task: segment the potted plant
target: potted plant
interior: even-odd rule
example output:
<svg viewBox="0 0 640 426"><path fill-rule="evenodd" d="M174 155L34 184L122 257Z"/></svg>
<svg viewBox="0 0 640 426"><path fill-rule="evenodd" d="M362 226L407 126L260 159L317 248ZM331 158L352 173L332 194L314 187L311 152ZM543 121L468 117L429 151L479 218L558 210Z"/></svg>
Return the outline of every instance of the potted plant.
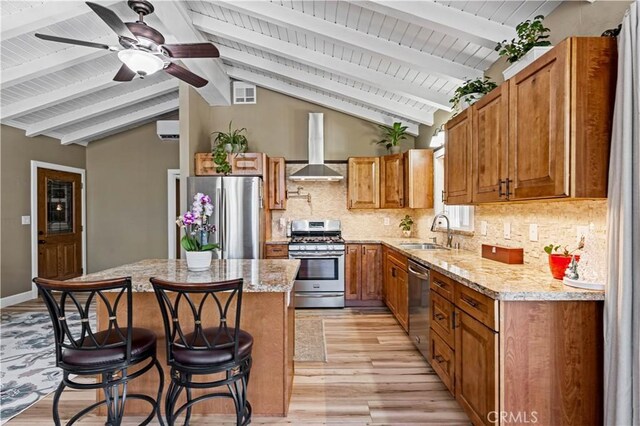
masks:
<svg viewBox="0 0 640 426"><path fill-rule="evenodd" d="M406 138L406 131L408 127L403 125L399 122L394 122L391 127L383 125L378 125L383 134L383 138L375 143L380 145L384 145L388 152L393 153L399 153L400 151L399 143Z"/></svg>
<svg viewBox="0 0 640 426"><path fill-rule="evenodd" d="M538 15L532 20L527 20L517 25L516 29L517 37L509 42L505 40L497 45L495 49L499 54L499 56L505 56L508 62L513 64L502 73L506 81L522 69L552 48L550 43L548 34L550 30L543 25L544 15Z"/></svg>
<svg viewBox="0 0 640 426"><path fill-rule="evenodd" d="M228 132L215 132L210 135L213 137L212 144L212 152L213 160L216 165L216 173L230 174L231 170L231 166L228 161L228 155L234 153L235 155L246 152L248 149L248 142L246 136L241 133L246 132L246 128L236 129L232 130L232 120L229 124L229 128Z"/></svg>
<svg viewBox="0 0 640 426"><path fill-rule="evenodd" d="M399 226L402 230L402 233L404 237L411 237L411 229L414 222L410 215L405 215L405 216L400 222Z"/></svg>
<svg viewBox="0 0 640 426"><path fill-rule="evenodd" d="M210 196L198 192L194 197L194 201L190 210L178 217L176 222L180 228L184 229L185 234L181 239L181 245L186 252L186 257L188 270L193 271L203 271L209 269L212 257L212 251L220 247L216 244L208 243L212 233L216 231L214 225L209 222L210 217L213 213L213 207Z"/></svg>
<svg viewBox="0 0 640 426"><path fill-rule="evenodd" d="M584 248L584 237L582 237L576 247L572 250L565 246L550 244L544 247L544 251L549 255L549 265L552 276L556 279L563 279L567 268L571 262L573 257L577 263L581 256L572 253L583 248Z"/></svg>
<svg viewBox="0 0 640 426"><path fill-rule="evenodd" d="M483 78L471 79L466 80L464 84L457 88L454 93L454 97L450 99L454 110L461 111L474 103L486 94L490 92L497 87L497 84L489 79L487 76Z"/></svg>

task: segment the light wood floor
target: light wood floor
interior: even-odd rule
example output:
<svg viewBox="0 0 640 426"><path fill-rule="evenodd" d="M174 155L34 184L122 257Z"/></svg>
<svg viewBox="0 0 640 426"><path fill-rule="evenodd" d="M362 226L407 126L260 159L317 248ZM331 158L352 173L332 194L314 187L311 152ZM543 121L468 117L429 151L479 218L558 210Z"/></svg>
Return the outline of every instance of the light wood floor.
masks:
<svg viewBox="0 0 640 426"><path fill-rule="evenodd" d="M310 362L297 362L295 380L288 418L253 417L252 424L286 425L344 424L349 425L391 425L408 424L469 425L469 419L430 367L424 360L388 310L380 308L379 309L307 310L296 312L299 317L320 317L324 318L328 363ZM48 396L9 422L11 426L27 426L52 424L51 417L52 396ZM60 413L64 421L94 400L95 392L66 390L61 400ZM234 424L228 416L193 416L191 425ZM44 311L44 306L39 302L32 301L1 310L2 312ZM104 425L104 417L87 417L80 425ZM131 417L126 419L126 425L137 425L142 418Z"/></svg>

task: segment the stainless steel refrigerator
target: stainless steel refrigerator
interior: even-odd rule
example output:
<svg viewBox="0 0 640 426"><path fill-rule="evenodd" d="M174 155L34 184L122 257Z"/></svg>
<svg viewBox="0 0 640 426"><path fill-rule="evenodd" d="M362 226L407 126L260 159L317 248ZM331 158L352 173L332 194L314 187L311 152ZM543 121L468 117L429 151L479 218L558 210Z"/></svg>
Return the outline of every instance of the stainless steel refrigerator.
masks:
<svg viewBox="0 0 640 426"><path fill-rule="evenodd" d="M263 193L263 180L259 177L223 176L213 176L209 177L187 177L188 201L189 209L196 193L203 193L211 197L214 210L211 218L216 230L209 242L220 244L220 259L255 259L262 258L263 245L265 237L265 219Z"/></svg>

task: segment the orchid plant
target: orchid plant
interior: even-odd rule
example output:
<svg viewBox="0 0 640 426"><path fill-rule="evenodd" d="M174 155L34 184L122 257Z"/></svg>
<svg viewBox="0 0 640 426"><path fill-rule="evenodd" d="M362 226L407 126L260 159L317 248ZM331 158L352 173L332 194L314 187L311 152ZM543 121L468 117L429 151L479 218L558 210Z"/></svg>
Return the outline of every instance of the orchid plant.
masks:
<svg viewBox="0 0 640 426"><path fill-rule="evenodd" d="M216 231L215 226L209 222L210 218L213 213L213 205L209 196L202 193L197 193L194 198L191 210L178 217L176 222L179 227L185 230L185 234L181 240L181 246L187 251L211 251L220 247L216 244L208 243L209 235Z"/></svg>

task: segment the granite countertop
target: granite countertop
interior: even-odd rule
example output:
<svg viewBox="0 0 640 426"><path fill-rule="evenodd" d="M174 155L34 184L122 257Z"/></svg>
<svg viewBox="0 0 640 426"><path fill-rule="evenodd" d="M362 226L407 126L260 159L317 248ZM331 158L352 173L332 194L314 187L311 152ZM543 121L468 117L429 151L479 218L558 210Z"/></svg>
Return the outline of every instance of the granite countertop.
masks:
<svg viewBox="0 0 640 426"><path fill-rule="evenodd" d="M69 280L73 282L80 282L128 276L132 276L132 287L134 292L153 292L149 279L153 277L176 282L197 283L218 281L238 278L244 278L243 292L291 292L300 264L300 260L276 259L246 259L213 260L209 271L195 272L187 271L186 260L150 259L108 269Z"/></svg>

